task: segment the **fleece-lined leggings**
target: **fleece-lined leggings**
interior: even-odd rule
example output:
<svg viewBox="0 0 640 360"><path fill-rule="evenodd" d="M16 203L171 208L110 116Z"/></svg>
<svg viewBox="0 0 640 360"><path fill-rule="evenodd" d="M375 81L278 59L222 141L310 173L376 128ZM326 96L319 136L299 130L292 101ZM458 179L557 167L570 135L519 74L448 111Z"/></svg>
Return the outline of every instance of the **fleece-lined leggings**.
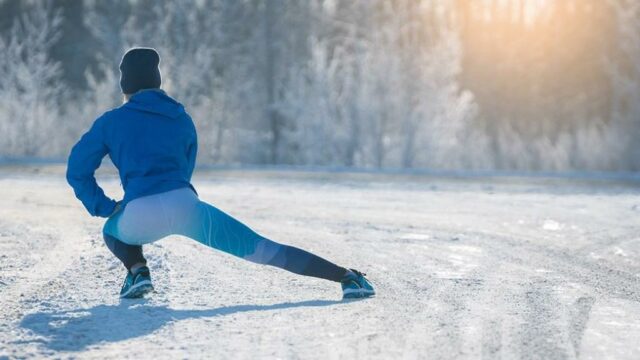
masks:
<svg viewBox="0 0 640 360"><path fill-rule="evenodd" d="M119 258L128 269L136 263L146 263L142 251L142 245L156 241L170 235L183 235L210 247L256 263L275 266L298 274L316 277L339 282L347 270L309 252L293 247L277 243L261 236L242 223L213 206L201 201L190 187L179 189L136 199L128 203L125 208L107 220L103 230L105 242L114 255Z"/></svg>

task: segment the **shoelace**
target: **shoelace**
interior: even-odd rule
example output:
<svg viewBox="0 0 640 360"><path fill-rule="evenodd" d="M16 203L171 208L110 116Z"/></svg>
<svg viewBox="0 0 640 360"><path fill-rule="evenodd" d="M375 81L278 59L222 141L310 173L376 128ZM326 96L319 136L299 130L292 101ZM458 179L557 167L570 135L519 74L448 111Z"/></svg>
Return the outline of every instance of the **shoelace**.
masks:
<svg viewBox="0 0 640 360"><path fill-rule="evenodd" d="M360 276L366 276L366 274L354 269L349 269L357 275Z"/></svg>
<svg viewBox="0 0 640 360"><path fill-rule="evenodd" d="M358 286L360 287L361 285L357 278L352 278L348 276L346 276L340 281L343 282L353 282ZM354 269L349 269L352 273L356 275L356 277L362 277L366 276L366 274Z"/></svg>

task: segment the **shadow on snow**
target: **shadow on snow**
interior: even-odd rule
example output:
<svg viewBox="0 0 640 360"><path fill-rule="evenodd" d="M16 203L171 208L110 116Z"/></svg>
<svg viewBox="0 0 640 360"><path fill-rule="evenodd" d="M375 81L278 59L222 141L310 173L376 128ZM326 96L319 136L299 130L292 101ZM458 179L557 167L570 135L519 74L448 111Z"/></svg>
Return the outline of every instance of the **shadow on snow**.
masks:
<svg viewBox="0 0 640 360"><path fill-rule="evenodd" d="M92 345L103 342L112 343L147 335L161 328L166 324L182 320L221 316L254 311L265 311L303 307L322 307L343 303L344 301L315 300L267 305L242 305L226 306L212 309L194 310L177 310L164 306L155 306L147 305L145 300L140 301L124 301L117 305L101 305L91 308L57 312L42 312L26 315L21 322L21 327L32 331L43 338L14 342L14 344L39 342L50 349L60 351L80 351Z"/></svg>

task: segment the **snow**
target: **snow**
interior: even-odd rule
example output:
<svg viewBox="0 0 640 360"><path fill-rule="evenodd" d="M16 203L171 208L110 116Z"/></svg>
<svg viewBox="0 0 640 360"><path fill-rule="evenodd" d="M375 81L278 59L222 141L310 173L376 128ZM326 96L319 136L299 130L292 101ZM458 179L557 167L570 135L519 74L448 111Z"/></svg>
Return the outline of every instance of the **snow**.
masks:
<svg viewBox="0 0 640 360"><path fill-rule="evenodd" d="M557 222L558 221L550 220L545 220L543 225L543 229L551 231L556 231L562 229L563 225Z"/></svg>
<svg viewBox="0 0 640 360"><path fill-rule="evenodd" d="M211 250L188 239L171 237L146 247L157 292L147 299L120 301L117 296L124 271L101 242L102 219L88 217L64 182L62 166L0 167L0 357L109 358L314 358L534 358L635 359L640 358L640 220L640 184L637 180L563 179L512 177L462 177L243 170L198 172L194 182L202 198L229 212L272 239L304 248L334 261L367 272L380 294L371 300L341 302L338 284L296 276L275 268L258 266ZM100 178L109 194L120 195L118 179L106 171Z"/></svg>

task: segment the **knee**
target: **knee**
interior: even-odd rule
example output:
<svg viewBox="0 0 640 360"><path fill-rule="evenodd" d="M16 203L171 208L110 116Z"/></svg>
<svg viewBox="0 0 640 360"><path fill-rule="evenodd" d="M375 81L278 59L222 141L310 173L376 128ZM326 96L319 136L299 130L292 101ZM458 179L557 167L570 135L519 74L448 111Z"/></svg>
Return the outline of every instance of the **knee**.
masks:
<svg viewBox="0 0 640 360"><path fill-rule="evenodd" d="M260 238L256 243L253 251L248 254L244 256L245 259L256 263L263 264L271 264L269 265L279 264L282 260L282 254L283 246L270 240L264 238Z"/></svg>
<svg viewBox="0 0 640 360"><path fill-rule="evenodd" d="M103 237L104 241L108 248L112 250L116 247L119 240L105 231L103 231Z"/></svg>
<svg viewBox="0 0 640 360"><path fill-rule="evenodd" d="M116 246L119 242L126 245L136 246L143 245L144 242L140 241L136 241L133 237L129 236L123 236L115 228L108 226L109 224L108 222L103 229L103 236L104 240L108 247Z"/></svg>
<svg viewBox="0 0 640 360"><path fill-rule="evenodd" d="M107 221L107 222L104 226L102 231L103 235L103 238L106 244L111 248L114 241L117 241L117 235L114 230L116 230L111 226L109 221Z"/></svg>
<svg viewBox="0 0 640 360"><path fill-rule="evenodd" d="M103 236L107 245L114 242L118 242L134 246L142 245L148 242L145 238L134 233L127 228L129 227L122 228L123 224L118 222L116 218L113 217L108 219L103 228Z"/></svg>
<svg viewBox="0 0 640 360"><path fill-rule="evenodd" d="M112 234L106 233L108 232L103 232L103 237L105 242L109 248L113 248L114 247L122 244L130 246L140 246L144 244L144 242L141 242L133 240L129 238L123 238L117 237Z"/></svg>

